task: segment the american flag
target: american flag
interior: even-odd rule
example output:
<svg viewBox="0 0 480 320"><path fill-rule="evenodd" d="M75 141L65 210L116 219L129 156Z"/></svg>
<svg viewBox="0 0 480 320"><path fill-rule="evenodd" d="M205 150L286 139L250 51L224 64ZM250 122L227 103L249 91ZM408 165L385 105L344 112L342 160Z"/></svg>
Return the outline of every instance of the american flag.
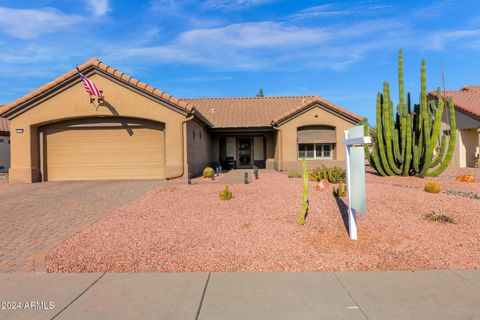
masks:
<svg viewBox="0 0 480 320"><path fill-rule="evenodd" d="M99 98L103 98L102 94L100 92L93 82L90 80L80 72L80 71L77 67L77 69L82 80L86 91L91 95L95 96Z"/></svg>

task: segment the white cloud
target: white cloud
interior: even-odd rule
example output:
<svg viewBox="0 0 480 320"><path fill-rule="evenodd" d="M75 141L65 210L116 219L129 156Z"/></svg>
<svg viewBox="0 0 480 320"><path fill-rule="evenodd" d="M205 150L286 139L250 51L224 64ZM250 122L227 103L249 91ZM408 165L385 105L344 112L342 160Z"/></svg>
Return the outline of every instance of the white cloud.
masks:
<svg viewBox="0 0 480 320"><path fill-rule="evenodd" d="M259 6L274 2L274 0L208 0L204 2L203 7L205 9L212 9L217 10L215 9L230 10L238 10L245 9L251 7Z"/></svg>
<svg viewBox="0 0 480 320"><path fill-rule="evenodd" d="M473 29L469 30L465 30L443 31L432 34L429 38L430 47L433 49L443 49L447 44L458 41L462 41L461 45L468 47L472 47L472 44L474 44L473 47L476 47L480 40L480 29Z"/></svg>
<svg viewBox="0 0 480 320"><path fill-rule="evenodd" d="M58 31L59 29L71 26L81 21L81 17L77 15L73 15L65 14L60 11L53 8L27 9L15 9L3 7L0 7L0 32L5 33L17 38L26 39L31 39L41 34Z"/></svg>
<svg viewBox="0 0 480 320"><path fill-rule="evenodd" d="M110 7L109 0L86 0L86 2L87 6L94 16L101 16L105 15L110 11Z"/></svg>
<svg viewBox="0 0 480 320"><path fill-rule="evenodd" d="M299 11L291 16L294 19L302 19L320 17L338 16L350 14L353 12L351 10L335 9L335 6L332 4L323 4L304 9Z"/></svg>
<svg viewBox="0 0 480 320"><path fill-rule="evenodd" d="M315 27L297 26L290 23L269 21L227 25L222 27L194 29L181 33L169 43L148 46L144 45L123 46L107 49L106 56L107 61L120 61L132 59L140 59L145 62L156 63L168 63L205 66L224 71L240 70L283 69L292 69L309 67L341 70L362 59L370 51L392 46L392 39L399 40L401 36L398 22L386 20L376 20L343 25L333 25L326 27Z"/></svg>

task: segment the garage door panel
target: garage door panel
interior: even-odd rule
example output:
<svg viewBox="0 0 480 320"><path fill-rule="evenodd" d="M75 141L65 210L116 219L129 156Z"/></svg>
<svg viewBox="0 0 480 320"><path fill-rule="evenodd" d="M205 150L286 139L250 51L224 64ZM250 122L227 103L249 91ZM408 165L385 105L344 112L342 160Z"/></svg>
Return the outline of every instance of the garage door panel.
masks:
<svg viewBox="0 0 480 320"><path fill-rule="evenodd" d="M121 127L71 128L60 129L54 128L45 130L44 150L46 166L46 176L49 181L70 180L133 179L164 179L164 130L138 126L127 130Z"/></svg>

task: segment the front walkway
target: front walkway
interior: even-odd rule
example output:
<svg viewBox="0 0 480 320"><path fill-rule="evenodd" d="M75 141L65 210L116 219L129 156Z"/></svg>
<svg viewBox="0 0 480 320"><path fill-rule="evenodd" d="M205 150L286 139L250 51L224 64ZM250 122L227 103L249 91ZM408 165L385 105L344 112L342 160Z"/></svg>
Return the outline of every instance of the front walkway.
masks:
<svg viewBox="0 0 480 320"><path fill-rule="evenodd" d="M97 221L102 217L144 193L167 182L161 181L86 181L82 182L53 182L30 184L0 184L0 273L18 271L45 271L44 258L47 251L80 230Z"/></svg>
<svg viewBox="0 0 480 320"><path fill-rule="evenodd" d="M451 271L430 271L299 273L136 273L45 274L40 273L22 274L0 274L0 301L6 306L0 309L0 319L159 319L192 320L289 319L342 319L397 320L416 319L423 320L478 319L480 300L480 271L459 270Z"/></svg>

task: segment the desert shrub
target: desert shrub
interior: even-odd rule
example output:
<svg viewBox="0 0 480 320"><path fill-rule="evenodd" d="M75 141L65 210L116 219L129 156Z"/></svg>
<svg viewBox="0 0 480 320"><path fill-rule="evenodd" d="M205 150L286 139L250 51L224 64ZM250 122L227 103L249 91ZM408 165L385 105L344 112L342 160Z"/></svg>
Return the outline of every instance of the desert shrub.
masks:
<svg viewBox="0 0 480 320"><path fill-rule="evenodd" d="M335 197L345 197L347 194L347 187L345 183L341 182L340 182L338 186L339 187L333 187L333 193Z"/></svg>
<svg viewBox="0 0 480 320"><path fill-rule="evenodd" d="M295 170L292 170L288 172L288 178L298 178L302 177L302 174L299 172Z"/></svg>
<svg viewBox="0 0 480 320"><path fill-rule="evenodd" d="M342 168L336 166L332 167L327 167L324 165L321 167L323 168L317 167L311 171L310 176L310 180L318 182L324 179L328 180L331 184L332 183L336 184L340 182L345 182L346 178L346 170Z"/></svg>
<svg viewBox="0 0 480 320"><path fill-rule="evenodd" d="M426 184L424 188L424 191L431 193L439 193L441 190L441 188L439 184L434 182L430 182Z"/></svg>
<svg viewBox="0 0 480 320"><path fill-rule="evenodd" d="M450 217L444 214L439 214L432 211L432 213L427 214L424 216L425 220L436 222L444 223L445 224L447 223L452 224L456 224L456 222Z"/></svg>
<svg viewBox="0 0 480 320"><path fill-rule="evenodd" d="M226 185L223 191L219 192L219 196L221 200L229 200L233 198L233 194L230 190L228 186L229 185Z"/></svg>
<svg viewBox="0 0 480 320"><path fill-rule="evenodd" d="M456 179L454 180L461 182L470 182L474 183L478 181L478 180L475 176L471 175L463 175L456 177Z"/></svg>
<svg viewBox="0 0 480 320"><path fill-rule="evenodd" d="M209 167L206 167L203 171L203 177L205 178L209 178L213 176L215 172L213 168Z"/></svg>

